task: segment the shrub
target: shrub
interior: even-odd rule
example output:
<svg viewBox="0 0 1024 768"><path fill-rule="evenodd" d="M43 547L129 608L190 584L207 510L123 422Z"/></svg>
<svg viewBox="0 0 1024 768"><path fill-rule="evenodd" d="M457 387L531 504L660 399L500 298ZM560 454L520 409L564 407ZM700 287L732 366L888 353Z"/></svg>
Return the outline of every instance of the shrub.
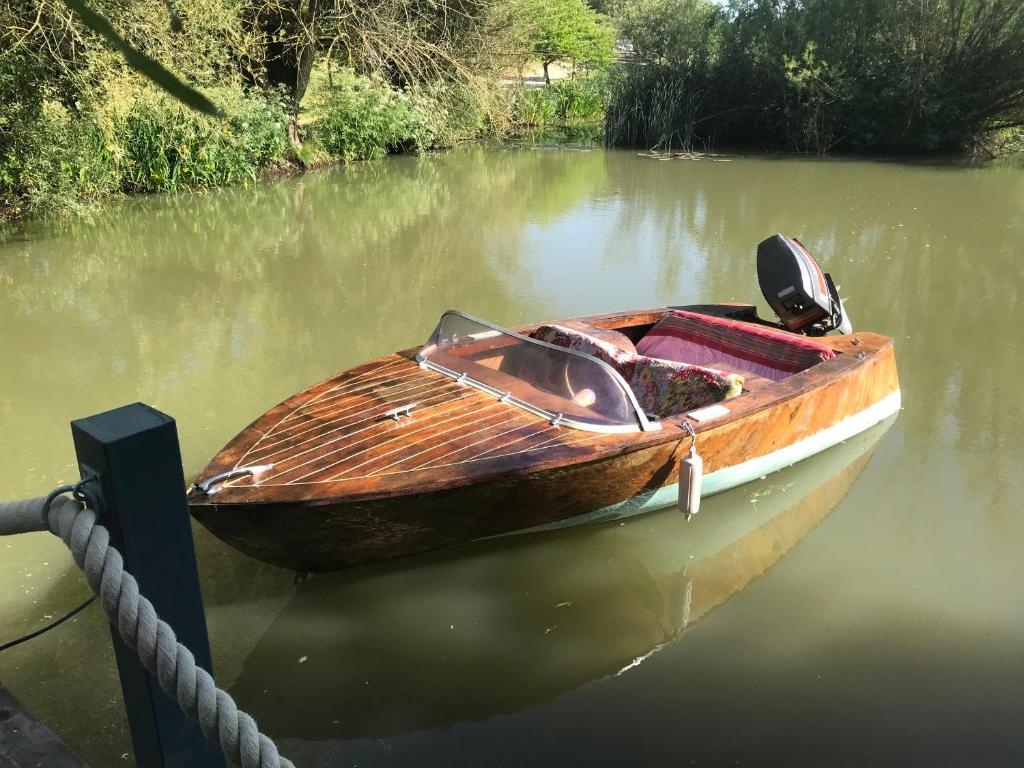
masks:
<svg viewBox="0 0 1024 768"><path fill-rule="evenodd" d="M292 150L285 131L286 117L279 98L227 88L213 92L225 115L222 119L207 118L192 111L170 98L143 87L134 91L134 98L122 113L115 108L116 101L97 99L80 103L76 114L43 93L10 98L12 78L0 79L0 90L7 84L8 106L0 122L0 216L14 216L29 211L41 213L79 210L83 204L113 193L169 191L235 183L255 179L263 169L286 162Z"/></svg>
<svg viewBox="0 0 1024 768"><path fill-rule="evenodd" d="M88 113L75 115L48 96L46 90L39 85L39 74L31 62L13 56L0 59L0 160L0 219L18 215L28 210L50 211L77 206L78 200L99 195L116 188L116 180L103 137Z"/></svg>
<svg viewBox="0 0 1024 768"><path fill-rule="evenodd" d="M598 72L585 76L557 81L542 88L522 89L516 105L516 116L520 125L531 127L550 126L556 124L570 126L603 121L611 93L609 79L606 73Z"/></svg>
<svg viewBox="0 0 1024 768"><path fill-rule="evenodd" d="M833 148L862 151L945 152L1000 145L1001 133L1024 123L1024 6L1017 0L873 0L853 3L842 0L817 0L813 3L734 0L725 7L710 0L623 0L619 14L625 36L633 40L638 53L615 89L606 135L612 143L687 144L697 139L805 152L825 152Z"/></svg>
<svg viewBox="0 0 1024 768"><path fill-rule="evenodd" d="M568 125L602 120L609 102L610 92L609 79L606 73L600 72L586 76L556 81L547 87L554 95L558 117Z"/></svg>
<svg viewBox="0 0 1024 768"><path fill-rule="evenodd" d="M0 217L18 215L25 211L48 212L77 209L84 203L117 190L117 172L100 131L92 120L74 117L58 104L46 103L39 110L9 111L5 118L12 129L6 141L0 141Z"/></svg>
<svg viewBox="0 0 1024 768"><path fill-rule="evenodd" d="M548 87L542 88L526 88L522 89L516 106L517 120L521 125L529 127L538 127L552 125L558 120L557 103Z"/></svg>
<svg viewBox="0 0 1024 768"><path fill-rule="evenodd" d="M413 95L418 110L426 122L433 147L449 147L487 135L503 136L510 131L517 102L515 93L495 80L484 77L471 75L455 80L438 80L420 86Z"/></svg>
<svg viewBox="0 0 1024 768"><path fill-rule="evenodd" d="M336 157L347 161L382 157L389 152L430 147L433 142L433 134L424 113L408 93L394 89L378 80L356 75L349 70L335 76L335 82L326 88L314 108L314 119L311 135L319 146Z"/></svg>
<svg viewBox="0 0 1024 768"><path fill-rule="evenodd" d="M200 115L167 98L162 98L149 102L137 102L126 115L114 121L115 140L122 155L120 162L122 190L128 192L174 191L180 188L195 188L232 184L256 179L265 168L285 163L292 151L285 129L287 117L281 98L275 95L224 90L214 96L225 115L219 120Z"/></svg>

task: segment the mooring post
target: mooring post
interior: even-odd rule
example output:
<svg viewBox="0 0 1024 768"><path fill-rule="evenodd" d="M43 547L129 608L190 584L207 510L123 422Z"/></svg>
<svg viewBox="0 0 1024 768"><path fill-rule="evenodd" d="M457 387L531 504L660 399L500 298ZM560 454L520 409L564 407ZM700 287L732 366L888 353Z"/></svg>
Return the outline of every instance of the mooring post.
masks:
<svg viewBox="0 0 1024 768"><path fill-rule="evenodd" d="M212 673L212 664L187 503L176 425L170 416L143 404L137 403L71 422L72 434L82 477L99 476L102 501L100 520L110 531L112 544L122 553L126 570L136 576L140 589L179 638L193 653L197 664ZM176 702L166 696L112 626L111 632L138 768L223 768L225 762L219 748L206 740L198 726L181 713Z"/></svg>

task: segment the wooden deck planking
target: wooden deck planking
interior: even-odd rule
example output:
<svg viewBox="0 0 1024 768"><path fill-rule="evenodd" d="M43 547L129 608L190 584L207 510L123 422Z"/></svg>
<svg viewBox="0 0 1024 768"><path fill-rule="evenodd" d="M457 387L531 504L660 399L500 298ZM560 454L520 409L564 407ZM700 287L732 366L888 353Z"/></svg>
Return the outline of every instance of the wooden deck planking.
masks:
<svg viewBox="0 0 1024 768"><path fill-rule="evenodd" d="M418 365L415 361L398 356L377 366L365 366L321 384L307 399L291 407L236 460L235 467L272 463L272 468L257 479L245 476L228 481L224 486L235 489L346 481L471 462L528 451L560 442L573 443L575 432L552 426L545 420ZM384 416L388 410L415 402L411 415L395 420Z"/></svg>

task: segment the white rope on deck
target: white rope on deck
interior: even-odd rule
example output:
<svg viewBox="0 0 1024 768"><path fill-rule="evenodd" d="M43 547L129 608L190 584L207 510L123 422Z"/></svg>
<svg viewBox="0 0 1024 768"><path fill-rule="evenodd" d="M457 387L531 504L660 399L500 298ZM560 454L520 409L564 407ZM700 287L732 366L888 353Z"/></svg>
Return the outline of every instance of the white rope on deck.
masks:
<svg viewBox="0 0 1024 768"><path fill-rule="evenodd" d="M125 570L122 556L110 543L109 531L97 521L93 510L61 494L73 491L67 485L47 497L0 503L0 535L49 530L65 542L99 600L110 622L115 625L124 642L135 652L146 669L157 679L162 690L177 703L187 716L198 723L206 738L219 745L227 759L243 768L295 768L291 761L280 755L273 741L259 731L255 719L238 709L232 697L216 685L211 675L196 663L193 654L179 642L170 626L158 617L151 602L139 592L137 580Z"/></svg>

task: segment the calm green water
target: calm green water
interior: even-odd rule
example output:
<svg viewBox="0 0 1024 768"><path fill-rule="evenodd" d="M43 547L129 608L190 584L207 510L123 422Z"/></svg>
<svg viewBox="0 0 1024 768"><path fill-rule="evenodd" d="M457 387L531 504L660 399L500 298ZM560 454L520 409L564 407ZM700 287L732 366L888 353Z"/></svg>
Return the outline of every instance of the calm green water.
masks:
<svg viewBox="0 0 1024 768"><path fill-rule="evenodd" d="M759 300L753 247L775 230L796 234L837 278L855 327L895 337L905 406L896 420L802 465L708 501L690 525L669 511L606 526L507 541L296 582L293 574L248 560L196 529L217 676L300 765L1020 765L1024 760L1024 478L1024 357L1019 337L1024 285L1024 169L956 169L869 162L738 159L726 161L653 160L628 152L475 149L423 158L400 158L241 189L112 205L90 223L33 226L0 242L0 498L40 494L75 474L68 420L142 399L177 417L187 475L193 474L242 426L293 391L361 361L423 341L444 308L455 307L507 324L633 307L716 300ZM97 767L132 763L106 625L94 606L57 630L0 656L0 679ZM0 540L0 641L33 629L78 603L88 591L61 544L45 534Z"/></svg>

